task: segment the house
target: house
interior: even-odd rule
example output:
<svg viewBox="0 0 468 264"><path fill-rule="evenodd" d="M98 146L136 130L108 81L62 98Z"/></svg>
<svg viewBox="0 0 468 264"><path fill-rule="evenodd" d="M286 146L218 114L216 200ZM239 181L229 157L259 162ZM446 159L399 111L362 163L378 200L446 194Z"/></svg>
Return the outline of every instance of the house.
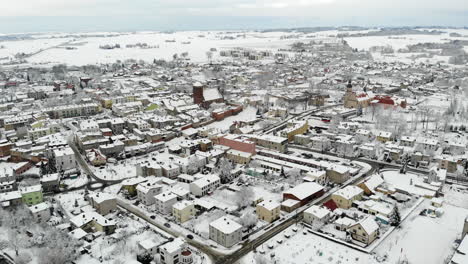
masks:
<svg viewBox="0 0 468 264"><path fill-rule="evenodd" d="M14 169L12 168L4 168L0 170L0 193L8 192L12 191L17 190L17 180L16 182L17 175Z"/></svg>
<svg viewBox="0 0 468 264"><path fill-rule="evenodd" d="M373 135L371 131L364 129L358 129L355 134L355 140L358 142L368 142L372 140Z"/></svg>
<svg viewBox="0 0 468 264"><path fill-rule="evenodd" d="M361 200L364 192L364 190L356 186L350 185L342 189L338 190L334 193L332 195L332 199L336 204L339 208L348 209L352 207L353 202L357 200Z"/></svg>
<svg viewBox="0 0 468 264"><path fill-rule="evenodd" d="M73 150L69 147L65 147L61 148L53 149L52 154L52 159L48 162L53 162L57 171L65 171L77 168L77 164Z"/></svg>
<svg viewBox="0 0 468 264"><path fill-rule="evenodd" d="M0 205L3 207L15 206L19 205L23 203L22 196L20 191L9 191L11 192L0 193Z"/></svg>
<svg viewBox="0 0 468 264"><path fill-rule="evenodd" d="M459 143L453 142L449 144L449 149L451 154L454 155L462 155L464 154L466 149L466 145Z"/></svg>
<svg viewBox="0 0 468 264"><path fill-rule="evenodd" d="M282 210L289 213L295 210L301 206L301 201L300 201L293 199L286 199L288 200L284 200L281 204L281 210Z"/></svg>
<svg viewBox="0 0 468 264"><path fill-rule="evenodd" d="M384 143L391 140L392 134L391 132L382 131L378 133L376 139L381 142Z"/></svg>
<svg viewBox="0 0 468 264"><path fill-rule="evenodd" d="M154 256L157 252L158 244L157 244L151 239L148 239L138 242L138 247L140 251L147 253Z"/></svg>
<svg viewBox="0 0 468 264"><path fill-rule="evenodd" d="M172 241L165 244L159 247L160 255L160 259L162 264L190 264L193 262L193 258L192 253L188 247L183 237L178 237Z"/></svg>
<svg viewBox="0 0 468 264"><path fill-rule="evenodd" d="M327 177L333 182L341 184L342 183L346 182L350 177L350 171L348 167L336 164L334 164L327 167Z"/></svg>
<svg viewBox="0 0 468 264"><path fill-rule="evenodd" d="M30 186L22 188L20 190L22 197L22 201L29 206L38 204L43 202L43 197L42 186L40 185L33 185L35 186Z"/></svg>
<svg viewBox="0 0 468 264"><path fill-rule="evenodd" d="M190 184L190 190L191 194L197 196L195 197L200 197L212 192L217 189L220 185L220 180L219 176L212 174L208 174L210 175L203 175L203 177L191 183Z"/></svg>
<svg viewBox="0 0 468 264"><path fill-rule="evenodd" d="M269 135L260 135L252 134L247 136L258 145L262 147L281 152L282 153L286 152L287 148L288 140L287 138Z"/></svg>
<svg viewBox="0 0 468 264"><path fill-rule="evenodd" d="M256 206L256 211L258 218L259 219L270 223L275 221L276 220L280 217L280 204L277 202L271 200L267 200L259 203Z"/></svg>
<svg viewBox="0 0 468 264"><path fill-rule="evenodd" d="M304 211L304 222L308 224L313 225L316 223L324 224L325 223L331 218L332 214L332 213L328 208L321 206L313 205Z"/></svg>
<svg viewBox="0 0 468 264"><path fill-rule="evenodd" d="M122 181L121 185L121 189L122 189L127 192L128 195L131 196L135 196L137 195L137 191L136 189L139 184L147 181L149 179L142 177L133 177L135 178L130 178L123 181Z"/></svg>
<svg viewBox="0 0 468 264"><path fill-rule="evenodd" d="M223 216L209 224L209 235L210 239L227 248L229 248L241 241L242 237L242 226L234 221L225 216Z"/></svg>
<svg viewBox="0 0 468 264"><path fill-rule="evenodd" d="M306 176L302 179L306 182L315 182L321 185L325 185L328 179L327 180L327 175L325 170L316 169L312 169L312 168L305 174Z"/></svg>
<svg viewBox="0 0 468 264"><path fill-rule="evenodd" d="M163 214L171 214L172 212L172 207L176 202L177 204L177 196L171 192L170 191L166 191L157 195L154 197L155 201L155 209L159 212Z"/></svg>
<svg viewBox="0 0 468 264"><path fill-rule="evenodd" d="M55 173L51 174L43 175L40 180L41 185L43 190L43 192L56 192L60 191L59 187L60 181L60 176L58 173Z"/></svg>
<svg viewBox="0 0 468 264"><path fill-rule="evenodd" d="M377 152L374 144L370 143L365 143L367 144L360 145L357 150L358 150L358 155L361 156L372 159L377 157Z"/></svg>
<svg viewBox="0 0 468 264"><path fill-rule="evenodd" d="M441 169L446 169L448 173L453 173L457 171L457 161L454 157L447 155L443 155L435 158L438 161L440 170Z"/></svg>
<svg viewBox="0 0 468 264"><path fill-rule="evenodd" d="M194 202L190 201L183 200L174 204L172 207L172 214L175 218L175 220L179 223L183 223L189 220L196 215L196 212Z"/></svg>
<svg viewBox="0 0 468 264"><path fill-rule="evenodd" d="M363 190L366 195L370 195L375 194L376 190L376 188L380 186L384 183L384 179L378 174L373 174L373 175L369 177L369 178L362 182L357 185L359 187Z"/></svg>
<svg viewBox="0 0 468 264"><path fill-rule="evenodd" d="M420 146L420 148L426 151L436 151L438 147L439 143L438 140L429 138L420 138L417 143L418 146Z"/></svg>
<svg viewBox="0 0 468 264"><path fill-rule="evenodd" d="M163 186L156 181L152 181L148 180L149 181L138 184L136 188L137 194L137 199L143 204L147 206L153 205L155 203L155 199L154 197L162 192Z"/></svg>
<svg viewBox="0 0 468 264"><path fill-rule="evenodd" d="M76 228L82 228L86 233L102 232L108 235L114 233L116 226L115 220L111 220L107 219L103 216L96 212L90 211L89 212L85 212L78 215L70 219L70 223Z"/></svg>
<svg viewBox="0 0 468 264"><path fill-rule="evenodd" d="M416 138L415 137L407 136L401 136L400 141L400 146L407 147L414 147L416 142Z"/></svg>
<svg viewBox="0 0 468 264"><path fill-rule="evenodd" d="M333 224L334 224L336 230L342 231L346 231L349 227L357 223L356 222L354 219L353 219L346 216L342 217L341 217L335 220Z"/></svg>
<svg viewBox="0 0 468 264"><path fill-rule="evenodd" d="M92 193L88 196L91 206L96 209L97 212L102 215L106 215L113 211L115 211L117 208L116 198L112 195L108 193L100 192L94 192L96 193Z"/></svg>
<svg viewBox="0 0 468 264"><path fill-rule="evenodd" d="M427 178L428 176L428 183L440 183L444 184L447 177L447 169L442 169L436 166L435 166L430 169Z"/></svg>
<svg viewBox="0 0 468 264"><path fill-rule="evenodd" d="M305 182L294 187L283 193L283 201L290 199L295 200L300 202L300 206L304 205L316 198L321 197L324 193L324 187L321 185L317 183L313 182Z"/></svg>
<svg viewBox="0 0 468 264"><path fill-rule="evenodd" d="M311 147L314 149L322 151L326 151L331 148L331 143L330 139L324 136L314 136L310 138L311 144L312 142Z"/></svg>
<svg viewBox="0 0 468 264"><path fill-rule="evenodd" d="M32 214L34 219L39 223L44 223L48 221L50 219L51 215L50 208L48 204L44 202L37 204L29 207L29 211L30 210Z"/></svg>
<svg viewBox="0 0 468 264"><path fill-rule="evenodd" d="M238 164L246 164L250 163L251 157L252 159L252 154L248 152L244 152L233 149L229 149L226 154L226 158Z"/></svg>
<svg viewBox="0 0 468 264"><path fill-rule="evenodd" d="M369 245L378 237L379 233L379 227L378 225L373 218L374 217L368 217L352 225L348 228L348 233L352 235L351 236L353 239L365 244L365 245Z"/></svg>

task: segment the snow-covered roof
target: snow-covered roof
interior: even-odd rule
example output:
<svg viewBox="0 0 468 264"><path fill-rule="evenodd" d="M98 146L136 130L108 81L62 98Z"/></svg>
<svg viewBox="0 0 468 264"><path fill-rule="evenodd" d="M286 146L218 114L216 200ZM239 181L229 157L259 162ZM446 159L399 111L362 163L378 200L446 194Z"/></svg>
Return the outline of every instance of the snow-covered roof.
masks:
<svg viewBox="0 0 468 264"><path fill-rule="evenodd" d="M203 91L203 96L205 101L210 101L220 99L223 97L217 88L205 88Z"/></svg>
<svg viewBox="0 0 468 264"><path fill-rule="evenodd" d="M208 175L205 175L204 177L197 180L191 183L192 184L197 186L202 189L203 187L208 185L214 182L219 182L220 180L219 176L212 174Z"/></svg>
<svg viewBox="0 0 468 264"><path fill-rule="evenodd" d="M87 234L84 230L80 228L77 228L73 230L74 231L69 232L69 236L70 235L74 238L79 240L80 239L86 236Z"/></svg>
<svg viewBox="0 0 468 264"><path fill-rule="evenodd" d="M353 185L349 185L344 188L337 191L334 194L342 197L349 200L356 196L360 195L364 192L363 191L362 189L358 187Z"/></svg>
<svg viewBox="0 0 468 264"><path fill-rule="evenodd" d="M321 219L328 215L331 212L328 208L315 205L312 206L303 212L306 214L310 214L313 215L318 218Z"/></svg>
<svg viewBox="0 0 468 264"><path fill-rule="evenodd" d="M150 250L156 247L158 245L151 239L145 239L147 240L140 241L139 244L142 248L146 250Z"/></svg>
<svg viewBox="0 0 468 264"><path fill-rule="evenodd" d="M195 205L194 204L194 202L184 200L179 202L178 202L173 205L173 208L180 211L181 210L183 210L189 206Z"/></svg>
<svg viewBox="0 0 468 264"><path fill-rule="evenodd" d="M284 193L286 194L290 194L294 196L300 200L302 200L318 192L322 191L324 187L321 185L317 183L313 182L306 182L301 184L300 184L289 190Z"/></svg>
<svg viewBox="0 0 468 264"><path fill-rule="evenodd" d="M379 186L384 183L384 182L383 178L379 175L377 174L375 174L373 175L365 181L365 185L372 191Z"/></svg>
<svg viewBox="0 0 468 264"><path fill-rule="evenodd" d="M173 199L177 199L177 196L173 193L169 191L165 191L167 192L164 192L153 197L158 201L165 202Z"/></svg>
<svg viewBox="0 0 468 264"><path fill-rule="evenodd" d="M113 220L109 220L104 217L96 212L88 212L82 213L70 219L70 222L77 227L81 227L86 224L92 221L96 221L99 225L104 226L109 226L114 225L117 223Z"/></svg>
<svg viewBox="0 0 468 264"><path fill-rule="evenodd" d="M242 229L242 226L234 221L225 216L224 216L210 223L210 227L212 227L216 229L225 234L231 234L238 231Z"/></svg>
<svg viewBox="0 0 468 264"><path fill-rule="evenodd" d="M257 205L258 206L264 207L265 209L270 211L278 207L280 207L280 204L278 202L270 200L266 200L262 202Z"/></svg>
<svg viewBox="0 0 468 264"><path fill-rule="evenodd" d="M30 211L34 214L35 213L49 209L49 205L47 203L43 202L38 204L37 204L30 207L29 206Z"/></svg>
<svg viewBox="0 0 468 264"><path fill-rule="evenodd" d="M162 246L161 247L162 250L169 253L170 254L172 254L178 251L183 249L185 246L185 241L183 238L179 237L170 242L169 242L165 244Z"/></svg>
<svg viewBox="0 0 468 264"><path fill-rule="evenodd" d="M115 199L114 195L108 193L100 192L96 192L94 193L90 193L89 196L94 202L99 204L106 201Z"/></svg>
<svg viewBox="0 0 468 264"><path fill-rule="evenodd" d="M358 225L360 225L367 234L369 235L373 233L379 229L379 227L375 220L371 217L368 217L364 219L355 224Z"/></svg>

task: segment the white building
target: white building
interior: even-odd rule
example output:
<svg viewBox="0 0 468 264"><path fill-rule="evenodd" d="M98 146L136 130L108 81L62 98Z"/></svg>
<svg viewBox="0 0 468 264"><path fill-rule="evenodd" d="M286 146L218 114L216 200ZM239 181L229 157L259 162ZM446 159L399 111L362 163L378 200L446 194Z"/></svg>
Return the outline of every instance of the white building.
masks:
<svg viewBox="0 0 468 264"><path fill-rule="evenodd" d="M170 191L166 191L155 196L155 209L159 212L163 214L171 214L172 210L172 206L176 203L177 203L177 196L171 192Z"/></svg>
<svg viewBox="0 0 468 264"><path fill-rule="evenodd" d="M63 147L65 148L54 149L53 152L53 158L55 162L55 166L57 170L58 171L66 171L68 170L77 168L77 164L73 150L69 147Z"/></svg>
<svg viewBox="0 0 468 264"><path fill-rule="evenodd" d="M211 174L209 175L203 175L205 176L191 183L190 184L190 190L191 194L196 195L194 196L200 197L212 192L218 188L220 184L220 179L217 175L213 175Z"/></svg>
<svg viewBox="0 0 468 264"><path fill-rule="evenodd" d="M37 204L30 207L29 208L34 218L37 222L42 223L47 222L50 218L51 217L50 208L48 204L44 202Z"/></svg>
<svg viewBox="0 0 468 264"><path fill-rule="evenodd" d="M178 237L171 242L167 243L160 247L160 258L162 264L188 264L193 262L192 253L188 248L184 239L180 237Z"/></svg>
<svg viewBox="0 0 468 264"><path fill-rule="evenodd" d="M145 205L149 206L154 204L155 202L155 196L161 193L162 191L163 186L160 184L153 182L149 181L141 183L136 186L137 193L137 197L139 201Z"/></svg>
<svg viewBox="0 0 468 264"><path fill-rule="evenodd" d="M210 239L227 248L231 247L242 240L242 226L235 222L225 216L224 216L214 221L209 224L209 233Z"/></svg>
<svg viewBox="0 0 468 264"><path fill-rule="evenodd" d="M312 206L304 211L304 221L308 224L313 225L317 223L323 224L331 218L332 213L328 208L315 205Z"/></svg>

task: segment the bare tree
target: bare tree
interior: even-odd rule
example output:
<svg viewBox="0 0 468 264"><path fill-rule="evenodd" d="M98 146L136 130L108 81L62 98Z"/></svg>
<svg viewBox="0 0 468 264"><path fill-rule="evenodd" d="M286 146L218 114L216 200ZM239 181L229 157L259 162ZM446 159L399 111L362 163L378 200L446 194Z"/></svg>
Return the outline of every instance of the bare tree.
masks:
<svg viewBox="0 0 468 264"><path fill-rule="evenodd" d="M241 208L241 207L245 207L249 205L253 200L255 195L253 189L250 187L244 187L239 191L237 192L235 197L237 206Z"/></svg>

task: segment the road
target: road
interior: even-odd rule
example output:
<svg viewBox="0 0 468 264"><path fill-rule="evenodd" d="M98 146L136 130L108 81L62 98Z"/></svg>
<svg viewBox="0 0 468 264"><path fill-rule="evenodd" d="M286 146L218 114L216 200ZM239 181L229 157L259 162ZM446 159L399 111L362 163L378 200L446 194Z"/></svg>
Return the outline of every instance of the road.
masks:
<svg viewBox="0 0 468 264"><path fill-rule="evenodd" d="M121 200L122 199L117 199L117 205L121 208L129 212L142 219L148 223L154 226L175 237L186 237L183 233L179 232L172 228L168 228L163 224L158 222L154 220L149 217L145 213L135 206L127 203ZM188 243L207 255L214 263L218 263L218 261L223 255L209 246L201 242L194 239L186 239Z"/></svg>

